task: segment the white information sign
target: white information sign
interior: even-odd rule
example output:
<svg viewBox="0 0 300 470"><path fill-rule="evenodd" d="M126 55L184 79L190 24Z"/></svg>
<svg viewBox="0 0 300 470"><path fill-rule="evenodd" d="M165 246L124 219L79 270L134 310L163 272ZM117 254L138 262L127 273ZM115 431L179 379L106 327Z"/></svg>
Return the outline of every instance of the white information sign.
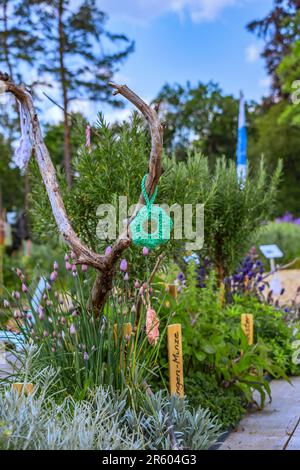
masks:
<svg viewBox="0 0 300 470"><path fill-rule="evenodd" d="M263 255L268 259L280 258L283 257L283 253L277 245L273 244L269 245L260 245L260 247L259 247Z"/></svg>

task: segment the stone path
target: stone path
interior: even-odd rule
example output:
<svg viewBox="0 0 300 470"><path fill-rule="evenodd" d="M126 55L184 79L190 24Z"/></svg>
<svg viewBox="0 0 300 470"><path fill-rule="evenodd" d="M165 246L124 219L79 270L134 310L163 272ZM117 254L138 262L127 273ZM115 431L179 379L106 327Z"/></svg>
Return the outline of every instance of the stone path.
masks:
<svg viewBox="0 0 300 470"><path fill-rule="evenodd" d="M266 404L264 410L248 413L238 426L236 431L231 432L219 448L219 450L300 450L300 377L291 378L292 385L283 380L271 381L272 397L272 402Z"/></svg>

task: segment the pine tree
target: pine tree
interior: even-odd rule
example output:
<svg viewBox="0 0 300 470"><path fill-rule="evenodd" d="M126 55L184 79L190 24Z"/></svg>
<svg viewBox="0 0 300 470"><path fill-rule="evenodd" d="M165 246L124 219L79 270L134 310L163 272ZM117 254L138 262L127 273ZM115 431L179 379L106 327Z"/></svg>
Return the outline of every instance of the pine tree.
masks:
<svg viewBox="0 0 300 470"><path fill-rule="evenodd" d="M248 30L257 34L261 38L265 40L265 46L263 50L262 55L266 62L266 67L268 72L272 78L272 87L275 94L282 96L282 91L279 78L276 72L279 65L284 57L290 52L290 48L294 41L300 38L300 0L275 0L273 8L267 16L263 19L250 22L247 26Z"/></svg>
<svg viewBox="0 0 300 470"><path fill-rule="evenodd" d="M41 44L39 38L32 29L33 25L29 16L24 15L23 2L20 0L2 0L0 11L0 59L2 71L6 71L13 79L21 80L23 78L24 70L20 71L25 64L34 66L36 58L36 53L41 50Z"/></svg>
<svg viewBox="0 0 300 470"><path fill-rule="evenodd" d="M35 62L37 52L42 49L38 36L36 36L32 28L32 24L29 17L24 15L23 6L23 2L19 0L2 0L0 8L0 55L1 71L8 73L12 79L19 81L28 81L24 75L27 66L33 66ZM13 145L15 133L19 126L18 121L17 112L8 114L6 101L1 105L0 122L4 135L0 135L1 153L1 158L7 165L12 163ZM21 176L18 169L12 169L9 165L9 169L5 173L3 168L3 176L0 180L3 189L4 199L4 205L11 208L14 204L14 194L16 204L21 207L19 195L22 193L20 183L16 185L17 178ZM27 198L27 192L25 186L25 206ZM17 111L17 104L15 104L15 111ZM25 183L27 178L25 174ZM12 176L13 180L11 180L10 175ZM8 194L12 199L8 198Z"/></svg>
<svg viewBox="0 0 300 470"><path fill-rule="evenodd" d="M84 0L77 9L73 11L69 0L24 0L24 8L28 8L28 14L35 19L35 26L42 34L44 45L44 50L39 69L41 73L52 77L58 82L60 87L64 118L64 160L67 183L70 188L72 181L71 158L70 119L70 105L73 100L83 98L95 101L105 101L117 106L121 103L112 97L108 84L120 63L124 60L133 49L133 43L124 35L111 33L105 28L106 16L97 6L95 0ZM113 50L115 44L117 49ZM121 44L120 49L117 44Z"/></svg>

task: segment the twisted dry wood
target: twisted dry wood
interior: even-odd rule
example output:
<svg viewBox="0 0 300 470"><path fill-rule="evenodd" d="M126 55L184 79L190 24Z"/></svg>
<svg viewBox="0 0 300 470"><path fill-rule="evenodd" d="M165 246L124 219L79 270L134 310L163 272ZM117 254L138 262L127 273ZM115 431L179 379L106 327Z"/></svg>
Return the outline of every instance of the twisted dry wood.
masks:
<svg viewBox="0 0 300 470"><path fill-rule="evenodd" d="M43 138L39 121L30 92L25 87L14 84L8 75L0 72L0 83L2 90L15 96L24 111L24 115L29 116L33 139L33 152L36 160L47 192L55 220L60 233L77 257L76 264L85 264L97 270L96 280L91 293L92 303L96 313L101 312L112 286L116 264L123 252L131 244L131 237L129 229L129 224L136 215L139 209L144 203L143 195L141 195L132 216L128 221L124 231L118 238L112 247L111 253L107 255L101 255L93 251L82 242L74 231L67 215L58 184L55 170ZM151 149L146 187L147 192L151 196L157 184L161 174L161 162L163 139L163 128L160 122L156 111L149 106L137 95L125 85L111 84L115 94L119 93L139 109L148 122L151 136Z"/></svg>

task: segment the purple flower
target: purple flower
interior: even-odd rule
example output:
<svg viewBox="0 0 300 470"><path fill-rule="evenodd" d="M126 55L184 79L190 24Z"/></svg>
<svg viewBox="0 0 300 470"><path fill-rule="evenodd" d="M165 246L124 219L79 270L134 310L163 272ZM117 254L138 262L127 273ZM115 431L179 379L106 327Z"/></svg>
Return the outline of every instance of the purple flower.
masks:
<svg viewBox="0 0 300 470"><path fill-rule="evenodd" d="M110 254L112 251L112 247L111 246L107 246L105 250L105 255L108 255L106 256L110 255Z"/></svg>
<svg viewBox="0 0 300 470"><path fill-rule="evenodd" d="M286 212L283 217L282 220L284 222L292 222L293 220L293 215L291 213L287 212Z"/></svg>
<svg viewBox="0 0 300 470"><path fill-rule="evenodd" d="M87 352L85 351L83 354L84 361L88 361L89 360L89 356Z"/></svg>
<svg viewBox="0 0 300 470"><path fill-rule="evenodd" d="M72 316L71 314L72 318L75 318L79 316L77 311L75 311L77 310L73 311Z"/></svg>
<svg viewBox="0 0 300 470"><path fill-rule="evenodd" d="M39 306L38 309L38 315L40 320L43 320L45 317L44 310L42 306Z"/></svg>
<svg viewBox="0 0 300 470"><path fill-rule="evenodd" d="M18 276L21 277L23 274L21 270L22 269L17 268L16 271Z"/></svg>
<svg viewBox="0 0 300 470"><path fill-rule="evenodd" d="M75 260L76 259L76 255L74 251L70 251L72 252L70 254L72 259Z"/></svg>
<svg viewBox="0 0 300 470"><path fill-rule="evenodd" d="M285 313L288 313L289 311L290 310L286 307L284 310Z"/></svg>
<svg viewBox="0 0 300 470"><path fill-rule="evenodd" d="M70 326L70 330L69 330L71 335L75 335L76 333L76 329L74 324L71 324Z"/></svg>
<svg viewBox="0 0 300 470"><path fill-rule="evenodd" d="M123 272L127 272L128 264L126 259L122 259L120 263L120 270Z"/></svg>
<svg viewBox="0 0 300 470"><path fill-rule="evenodd" d="M68 262L70 261L66 261L65 266L67 271L71 271L72 267L72 265Z"/></svg>
<svg viewBox="0 0 300 470"><path fill-rule="evenodd" d="M139 290L139 295L141 295L141 297L144 293L144 289L142 285Z"/></svg>
<svg viewBox="0 0 300 470"><path fill-rule="evenodd" d="M140 285L138 280L135 280L134 284L134 288L137 289L141 286Z"/></svg>
<svg viewBox="0 0 300 470"><path fill-rule="evenodd" d="M56 348L54 347L51 348L52 353L55 353L56 352Z"/></svg>
<svg viewBox="0 0 300 470"><path fill-rule="evenodd" d="M259 291L261 292L265 289L265 285L264 284L260 286L259 287Z"/></svg>
<svg viewBox="0 0 300 470"><path fill-rule="evenodd" d="M83 272L87 272L88 270L88 266L84 264L81 266L82 273Z"/></svg>
<svg viewBox="0 0 300 470"><path fill-rule="evenodd" d="M180 272L177 277L177 278L179 281L183 281L185 277L183 272Z"/></svg>
<svg viewBox="0 0 300 470"><path fill-rule="evenodd" d="M58 275L57 271L53 271L50 276L50 281L53 282L55 281Z"/></svg>
<svg viewBox="0 0 300 470"><path fill-rule="evenodd" d="M143 256L148 256L149 252L149 249L147 247L143 247L142 252Z"/></svg>
<svg viewBox="0 0 300 470"><path fill-rule="evenodd" d="M74 265L73 263L71 268L73 273L78 271L77 270L75 263Z"/></svg>
<svg viewBox="0 0 300 470"><path fill-rule="evenodd" d="M43 333L44 338L45 337L48 337L49 336L49 332L45 330Z"/></svg>
<svg viewBox="0 0 300 470"><path fill-rule="evenodd" d="M9 302L5 299L4 298L3 304L4 308L9 308L10 306Z"/></svg>
<svg viewBox="0 0 300 470"><path fill-rule="evenodd" d="M129 276L127 272L126 272L124 276L124 281L128 281L129 280Z"/></svg>
<svg viewBox="0 0 300 470"><path fill-rule="evenodd" d="M20 293L18 291L14 291L12 294L13 297L17 300L21 299L20 298Z"/></svg>
<svg viewBox="0 0 300 470"><path fill-rule="evenodd" d="M64 258L66 262L69 261L69 256L67 253Z"/></svg>
<svg viewBox="0 0 300 470"><path fill-rule="evenodd" d="M23 293L27 293L28 292L28 288L27 287L23 282L21 288Z"/></svg>
<svg viewBox="0 0 300 470"><path fill-rule="evenodd" d="M57 271L59 268L59 266L56 260L53 265L54 270Z"/></svg>

